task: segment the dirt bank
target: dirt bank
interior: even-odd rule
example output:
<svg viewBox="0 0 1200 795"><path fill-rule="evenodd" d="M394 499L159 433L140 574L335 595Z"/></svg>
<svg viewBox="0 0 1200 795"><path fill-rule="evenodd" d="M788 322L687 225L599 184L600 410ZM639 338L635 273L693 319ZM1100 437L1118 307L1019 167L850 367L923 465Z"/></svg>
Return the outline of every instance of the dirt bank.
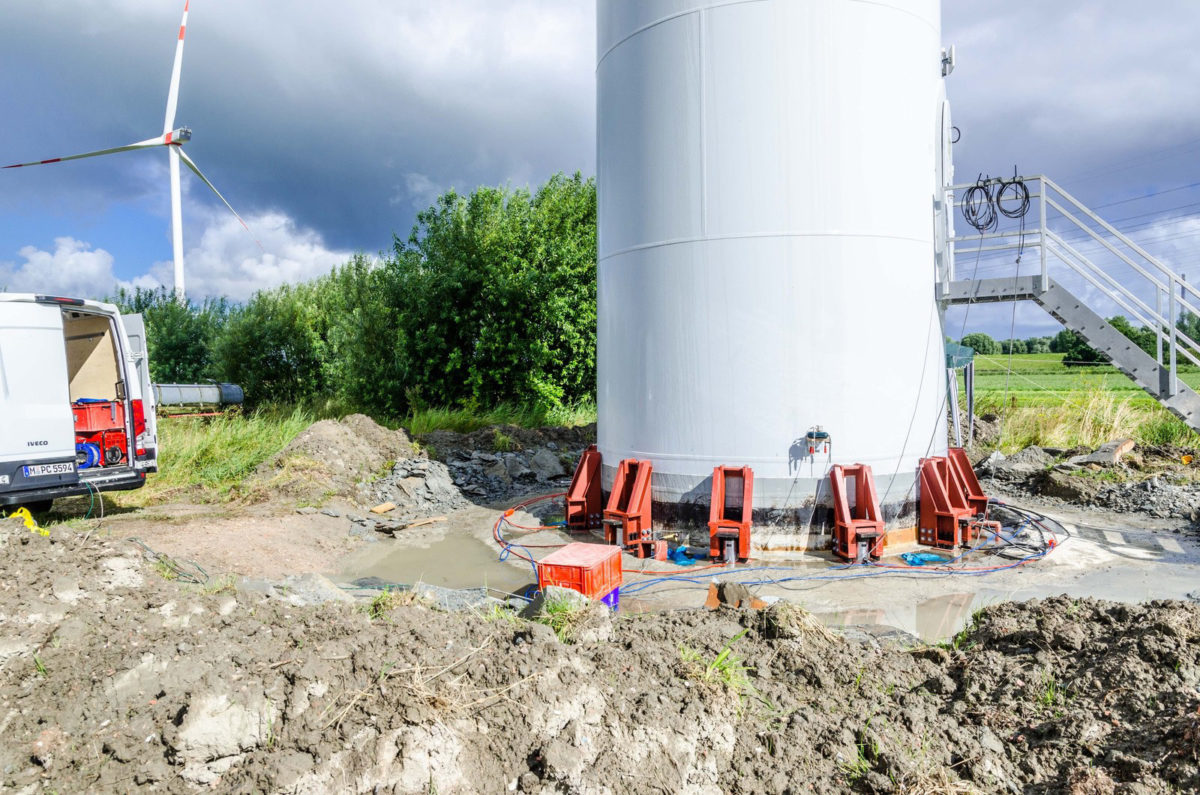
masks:
<svg viewBox="0 0 1200 795"><path fill-rule="evenodd" d="M895 648L864 637L830 635L793 607L593 618L584 642L562 643L549 627L510 616L441 613L424 607L379 605L374 620L362 606L337 602L311 607L169 580L131 544L57 529L46 539L7 522L0 533L0 733L0 786L21 791L127 791L144 786L167 791L376 792L765 792L920 791L1146 792L1200 788L1200 607L1160 602L1137 606L1061 598L990 608L948 648Z"/></svg>
<svg viewBox="0 0 1200 795"><path fill-rule="evenodd" d="M977 469L986 493L1034 497L1050 504L1090 507L1123 514L1143 514L1151 517L1185 519L1196 529L1200 528L1200 455L1195 451L1177 447L1135 445L1129 440L1116 440L1095 451L1084 448L1063 449L1032 446L1007 456L997 452L977 453ZM1118 453L1104 449L1109 446L1122 451Z"/></svg>

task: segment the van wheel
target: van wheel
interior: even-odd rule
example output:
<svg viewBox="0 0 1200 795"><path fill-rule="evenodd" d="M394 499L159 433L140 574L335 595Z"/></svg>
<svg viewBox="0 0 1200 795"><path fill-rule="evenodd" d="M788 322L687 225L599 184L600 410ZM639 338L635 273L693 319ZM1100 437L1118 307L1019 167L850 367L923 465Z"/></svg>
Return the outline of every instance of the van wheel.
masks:
<svg viewBox="0 0 1200 795"><path fill-rule="evenodd" d="M54 501L51 499L23 503L21 507L25 507L31 514L46 513L50 511Z"/></svg>

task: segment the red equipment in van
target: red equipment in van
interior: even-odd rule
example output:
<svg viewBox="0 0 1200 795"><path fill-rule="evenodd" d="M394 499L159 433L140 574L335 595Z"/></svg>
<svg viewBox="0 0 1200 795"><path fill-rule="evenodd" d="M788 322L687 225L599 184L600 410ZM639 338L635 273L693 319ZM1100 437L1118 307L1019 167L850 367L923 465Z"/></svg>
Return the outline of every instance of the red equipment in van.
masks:
<svg viewBox="0 0 1200 795"><path fill-rule="evenodd" d="M112 466L128 461L128 442L126 430L124 405L122 401L92 400L82 399L72 404L77 448L84 460L79 463L80 468Z"/></svg>

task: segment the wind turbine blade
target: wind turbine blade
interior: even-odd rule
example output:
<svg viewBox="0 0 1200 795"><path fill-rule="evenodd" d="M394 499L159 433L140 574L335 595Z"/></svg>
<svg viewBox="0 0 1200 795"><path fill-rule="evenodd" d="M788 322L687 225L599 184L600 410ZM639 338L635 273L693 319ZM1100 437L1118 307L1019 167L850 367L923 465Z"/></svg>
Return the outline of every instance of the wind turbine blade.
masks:
<svg viewBox="0 0 1200 795"><path fill-rule="evenodd" d="M154 138L120 147L101 150L44 160L2 166L1 168L15 168L54 163L116 153L163 145L163 137Z"/></svg>
<svg viewBox="0 0 1200 795"><path fill-rule="evenodd" d="M179 31L176 50L168 95L163 133L168 133L173 129L177 106L182 61L188 12L189 0L185 0L185 6Z"/></svg>
<svg viewBox="0 0 1200 795"><path fill-rule="evenodd" d="M186 153L182 148L176 147L180 157L190 170L210 188L215 193L251 236L253 239L253 234L246 223L231 205L207 178L203 175L194 162ZM257 238L254 238L256 243L261 250L265 251Z"/></svg>

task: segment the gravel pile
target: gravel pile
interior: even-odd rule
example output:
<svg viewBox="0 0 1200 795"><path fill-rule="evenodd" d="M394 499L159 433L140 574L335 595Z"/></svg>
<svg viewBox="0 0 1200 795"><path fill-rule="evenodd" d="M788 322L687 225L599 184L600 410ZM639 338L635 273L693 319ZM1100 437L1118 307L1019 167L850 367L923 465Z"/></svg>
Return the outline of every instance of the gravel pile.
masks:
<svg viewBox="0 0 1200 795"><path fill-rule="evenodd" d="M1194 520L1200 519L1200 488L1194 485L1175 485L1156 476L1139 483L1124 483L1101 486L1092 503L1119 512L1142 512L1158 518L1176 517Z"/></svg>
<svg viewBox="0 0 1200 795"><path fill-rule="evenodd" d="M454 483L465 493L484 501L497 500L549 484L564 485L569 481L568 462L571 466L582 450L562 452L556 443L549 441L545 447L517 452L453 451L446 464Z"/></svg>
<svg viewBox="0 0 1200 795"><path fill-rule="evenodd" d="M1110 464L1079 464L1099 454L1089 456L1078 450L1045 449L1033 446L1009 456L995 451L976 468L987 490L1032 495L1043 501L1065 505L1097 507L1116 512L1145 514L1157 518L1179 518L1200 522L1200 486L1188 480L1178 467L1178 457L1134 455L1129 462L1120 461Z"/></svg>
<svg viewBox="0 0 1200 795"><path fill-rule="evenodd" d="M465 506L467 502L445 464L425 458L409 458L395 462L388 474L360 485L360 501L366 504L377 504L391 502L403 511L426 514L451 510Z"/></svg>

